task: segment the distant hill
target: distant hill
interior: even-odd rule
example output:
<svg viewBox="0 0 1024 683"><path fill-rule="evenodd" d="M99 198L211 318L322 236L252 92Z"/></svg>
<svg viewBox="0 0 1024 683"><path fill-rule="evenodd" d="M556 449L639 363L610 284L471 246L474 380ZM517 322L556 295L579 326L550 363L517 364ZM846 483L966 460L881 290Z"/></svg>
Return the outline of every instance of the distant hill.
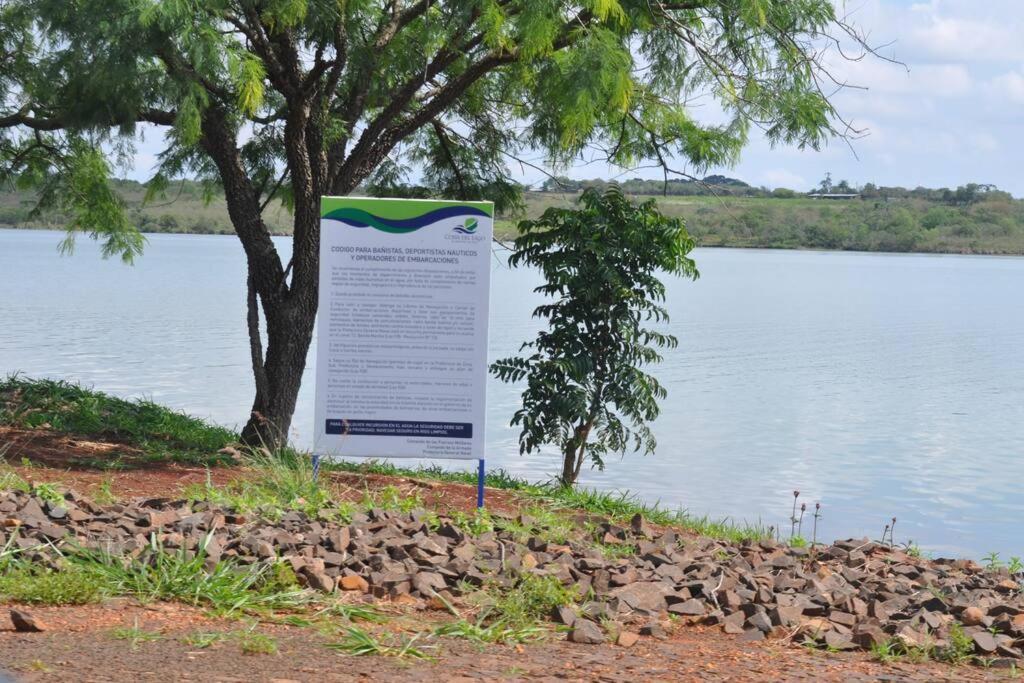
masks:
<svg viewBox="0 0 1024 683"><path fill-rule="evenodd" d="M918 252L1024 254L1024 202L989 185L969 184L954 190L876 186L870 183L854 189L857 198L835 201L809 198L806 194L790 190L756 188L740 180L716 174L700 181L676 180L668 183L669 196L660 196L665 188L663 182L635 179L620 183L630 195L655 197L662 212L683 218L698 244L706 246ZM209 194L201 184L189 181L172 186L164 196L144 204L145 189L140 183L125 180L115 183L132 220L144 232L207 233L233 233L222 196ZM32 215L33 196L25 192L0 191L0 227L63 229L65 220L58 214ZM572 207L580 188L608 184L603 180L589 180L555 191L534 191L525 193L525 216L534 217L551 206ZM290 214L278 204L267 211L264 217L274 234L290 234ZM504 239L515 237L517 216L499 217L495 232Z"/></svg>
<svg viewBox="0 0 1024 683"><path fill-rule="evenodd" d="M113 184L126 203L129 216L138 228L145 232L165 232L206 234L233 233L223 196L215 192L211 195L202 184L190 180L172 184L164 195L144 203L146 190L143 184L130 180L116 180ZM0 227L63 229L66 224L64 217L57 213L51 212L36 216L32 213L35 203L33 193L0 189ZM291 229L290 214L278 204L269 208L264 217L274 234L289 234Z"/></svg>
<svg viewBox="0 0 1024 683"><path fill-rule="evenodd" d="M745 196L762 192L743 181L721 175L711 175L699 180L680 178L672 178L667 181L636 178L616 181L626 193L635 194L698 196L735 195ZM541 192L578 192L588 187L602 187L612 182L604 179L578 180L560 176L547 179L540 187Z"/></svg>

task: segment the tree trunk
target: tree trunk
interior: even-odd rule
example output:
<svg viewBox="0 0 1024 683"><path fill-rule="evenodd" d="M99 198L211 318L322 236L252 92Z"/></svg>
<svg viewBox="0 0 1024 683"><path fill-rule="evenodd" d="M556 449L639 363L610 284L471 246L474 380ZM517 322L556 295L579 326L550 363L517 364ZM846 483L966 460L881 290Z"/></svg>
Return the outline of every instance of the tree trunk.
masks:
<svg viewBox="0 0 1024 683"><path fill-rule="evenodd" d="M562 473L558 480L563 487L572 487L576 480L577 475L576 468L576 456L575 449L568 449L563 452L563 464Z"/></svg>
<svg viewBox="0 0 1024 683"><path fill-rule="evenodd" d="M585 455L587 440L593 425L592 421L577 426L573 437L566 445L563 451L563 468L559 483L566 487L573 487L579 475Z"/></svg>
<svg viewBox="0 0 1024 683"><path fill-rule="evenodd" d="M242 432L242 441L253 448L264 447L273 451L286 445L312 337L316 308L317 292L313 289L292 292L289 297L280 302L269 303L264 300L263 309L267 324L267 346L262 368L265 378L265 386L258 384L249 420Z"/></svg>

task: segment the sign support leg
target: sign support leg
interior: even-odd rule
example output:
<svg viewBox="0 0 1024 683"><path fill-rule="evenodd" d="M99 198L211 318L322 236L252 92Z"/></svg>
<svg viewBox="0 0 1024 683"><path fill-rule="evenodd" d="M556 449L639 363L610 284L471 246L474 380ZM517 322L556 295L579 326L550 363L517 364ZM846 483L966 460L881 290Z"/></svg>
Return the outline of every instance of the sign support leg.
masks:
<svg viewBox="0 0 1024 683"><path fill-rule="evenodd" d="M314 483L318 482L318 477L320 466L320 455L314 453L312 456L312 478Z"/></svg>
<svg viewBox="0 0 1024 683"><path fill-rule="evenodd" d="M479 459L478 472L477 501L477 508L480 509L484 508L485 460L483 459Z"/></svg>

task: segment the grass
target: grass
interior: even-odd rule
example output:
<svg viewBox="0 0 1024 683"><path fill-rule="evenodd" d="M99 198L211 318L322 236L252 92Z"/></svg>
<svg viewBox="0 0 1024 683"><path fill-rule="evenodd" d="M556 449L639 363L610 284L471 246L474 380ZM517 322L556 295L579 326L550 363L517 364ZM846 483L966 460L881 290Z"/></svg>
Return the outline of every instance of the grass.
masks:
<svg viewBox="0 0 1024 683"><path fill-rule="evenodd" d="M255 627L237 633L236 638L243 654L250 655L272 655L278 653L278 648L277 641L271 636L255 631Z"/></svg>
<svg viewBox="0 0 1024 683"><path fill-rule="evenodd" d="M551 512L583 511L606 517L618 523L625 523L638 513L653 524L685 529L701 535L732 541L770 538L769 527L759 523L738 523L728 519L716 519L706 516L694 516L683 510L669 510L657 504L645 504L629 491L607 492L580 487L569 488L553 483L532 483L501 470L487 473L485 482L488 487L514 492L548 508ZM434 480L472 485L476 483L476 474L472 472L448 471L436 466L413 468L400 467L388 462L374 461L359 462L337 461L322 464L322 471L339 471Z"/></svg>
<svg viewBox="0 0 1024 683"><path fill-rule="evenodd" d="M981 659L974 655L974 642L959 623L954 622L950 626L948 644L940 647L930 642L917 646L910 645L895 638L871 648L871 656L880 662L887 663L904 659L917 663L933 660L955 665L961 665L973 662L982 663Z"/></svg>
<svg viewBox="0 0 1024 683"><path fill-rule="evenodd" d="M112 637L116 639L128 641L132 650L136 650L141 644L162 639L163 635L157 632L146 631L140 628L137 619L132 627L123 627L115 629L111 632Z"/></svg>
<svg viewBox="0 0 1024 683"><path fill-rule="evenodd" d="M348 521L355 507L349 504L334 504L326 488L321 487L313 480L311 460L305 455L286 450L273 455L259 450L246 456L245 463L255 476L239 478L223 486L215 486L209 476L204 483L190 485L184 489L184 497L193 501L204 501L233 508L243 513L258 512L267 517L274 518L289 510L299 510L316 517L323 509L334 505L338 521Z"/></svg>
<svg viewBox="0 0 1024 683"><path fill-rule="evenodd" d="M175 460L192 463L211 464L224 462L229 458L216 452L238 438L234 432L145 400L127 401L65 381L37 380L11 375L0 381L0 423L25 428L43 428L65 433L103 438L141 451L143 461ZM125 453L126 459L117 463L132 462L132 453ZM110 463L106 461L90 464L104 466Z"/></svg>
<svg viewBox="0 0 1024 683"><path fill-rule="evenodd" d="M409 637L392 636L380 638L357 626L351 626L344 629L344 635L341 640L327 644L327 647L351 656L384 656L400 658L408 658L424 660L430 658L425 648L416 647L415 643L422 637L419 633Z"/></svg>
<svg viewBox="0 0 1024 683"><path fill-rule="evenodd" d="M238 434L146 401L125 401L66 382L28 379L13 374L0 382L0 423L27 427L43 427L87 437L109 439L142 450L145 460L170 459L193 463L215 464L230 459L217 453L224 445L237 442ZM185 489L188 498L232 507L244 513L257 512L271 519L287 510L301 510L313 516L333 515L337 521L348 521L359 507L373 507L407 512L424 504L419 497L406 495L394 486L366 492L360 504L332 501L326 487L319 487L313 480L309 455L286 449L272 454L261 449L248 454L244 463L254 476L243 477L225 486L214 486L211 479ZM514 523L502 521L502 527L518 535L535 534L550 542L563 543L577 527L564 513L586 511L623 524L638 513L653 524L684 529L707 536L733 541L770 536L765 525L737 523L728 519L714 519L644 503L629 492L604 492L586 488L567 488L554 483L532 483L499 470L487 474L487 486L512 492L524 500L524 513L538 521L532 529L516 528ZM419 478L472 485L477 480L474 472L447 471L437 466L411 469L374 461L364 463L324 462L322 470ZM457 523L471 534L495 529L495 521L485 514L459 516ZM0 483L23 491L27 484L11 471L0 470Z"/></svg>
<svg viewBox="0 0 1024 683"><path fill-rule="evenodd" d="M139 556L130 560L95 551L76 549L65 552L60 558L62 570L53 571L24 559L24 552L16 549L13 535L0 550L0 599L48 605L87 604L112 596L131 596L144 601L176 601L191 605L205 607L220 616L236 616L244 614L267 615L279 610L295 610L317 605L320 598L313 592L299 587L291 567L279 562L264 562L242 567L226 560L207 567L205 551L191 557L183 550L168 552L154 542Z"/></svg>
<svg viewBox="0 0 1024 683"><path fill-rule="evenodd" d="M198 631L187 634L182 640L185 644L191 647L199 649L207 649L218 643L223 641L226 637L225 633L215 632L206 632Z"/></svg>
<svg viewBox="0 0 1024 683"><path fill-rule="evenodd" d="M487 625L482 620L472 621L461 619L438 627L433 631L433 635L440 637L452 637L466 639L479 644L516 644L532 642L543 640L550 631L539 624L520 626L511 626L502 621L497 622Z"/></svg>
<svg viewBox="0 0 1024 683"><path fill-rule="evenodd" d="M102 584L92 572L76 567L57 572L26 563L17 562L11 569L0 575L0 599L23 603L53 605L78 605L94 603L102 600L105 595Z"/></svg>

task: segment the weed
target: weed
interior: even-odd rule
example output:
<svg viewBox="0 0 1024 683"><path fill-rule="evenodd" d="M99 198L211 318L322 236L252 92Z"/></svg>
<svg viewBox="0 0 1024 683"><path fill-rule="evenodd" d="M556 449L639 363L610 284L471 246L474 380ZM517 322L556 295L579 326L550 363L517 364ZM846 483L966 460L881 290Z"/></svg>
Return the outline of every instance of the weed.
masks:
<svg viewBox="0 0 1024 683"><path fill-rule="evenodd" d="M792 536L789 541L789 545L794 548L802 548L807 547L808 543L806 539L798 535Z"/></svg>
<svg viewBox="0 0 1024 683"><path fill-rule="evenodd" d="M278 648L276 640L271 636L255 631L255 624L254 627L238 633L236 635L241 650L243 654L251 655L262 654L270 655L278 653Z"/></svg>
<svg viewBox="0 0 1024 683"><path fill-rule="evenodd" d="M556 577L524 574L513 589L499 593L494 600L494 613L502 621L512 626L530 626L544 618L554 609L558 607L573 604L579 599L577 588L564 586Z"/></svg>
<svg viewBox="0 0 1024 683"><path fill-rule="evenodd" d="M63 505L65 501L63 494L59 491L57 485L52 483L43 483L34 486L31 492L34 496L53 505Z"/></svg>
<svg viewBox="0 0 1024 683"><path fill-rule="evenodd" d="M871 649L871 656L878 661L884 663L889 663L899 658L902 654L898 644L895 640L889 640L883 643L873 645Z"/></svg>
<svg viewBox="0 0 1024 683"><path fill-rule="evenodd" d="M493 519L488 514L486 523L477 522L477 526L486 531L490 527L500 528L512 534L517 542L526 543L530 537L536 537L547 543L563 544L567 543L572 535L579 530L579 526L562 513L548 505L532 505L524 508L517 519Z"/></svg>
<svg viewBox="0 0 1024 683"><path fill-rule="evenodd" d="M1012 556L1007 566L1011 576L1015 576L1024 572L1024 562L1022 562L1021 558L1016 556Z"/></svg>
<svg viewBox="0 0 1024 683"><path fill-rule="evenodd" d="M433 635L463 638L481 644L501 643L506 644L522 643L538 641L546 637L548 630L539 625L519 626L511 626L502 621L497 621L489 625L485 625L486 612L476 621L472 622L462 619L441 626L434 630Z"/></svg>
<svg viewBox="0 0 1024 683"><path fill-rule="evenodd" d="M280 451L275 454L259 451L244 460L251 475L221 487L213 485L209 472L204 484L194 484L184 489L185 498L195 501L204 501L233 508L245 513L259 511L263 516L273 519L288 510L301 510L312 516L317 516L321 508L331 505L330 493L313 479L311 461L307 458L289 451Z"/></svg>
<svg viewBox="0 0 1024 683"><path fill-rule="evenodd" d="M495 527L495 523L493 519L486 509L478 509L473 514L468 514L460 510L452 510L451 515L453 524L470 535L478 535L489 532L494 531Z"/></svg>
<svg viewBox="0 0 1024 683"><path fill-rule="evenodd" d="M46 663L39 659L35 659L28 663L27 668L32 671L43 673L50 673L52 670Z"/></svg>
<svg viewBox="0 0 1024 683"><path fill-rule="evenodd" d="M600 551L605 558L610 559L616 559L626 557L631 557L637 553L637 546L630 544L620 544L616 545L612 544L595 543L594 547Z"/></svg>
<svg viewBox="0 0 1024 683"><path fill-rule="evenodd" d="M335 602L318 611L315 616L340 617L348 622L361 621L375 623L383 623L387 619L379 611L372 606L339 602Z"/></svg>
<svg viewBox="0 0 1024 683"><path fill-rule="evenodd" d="M110 505L117 502L117 498L112 489L112 481L109 477L102 480L94 491L92 496L93 502L99 505Z"/></svg>
<svg viewBox="0 0 1024 683"><path fill-rule="evenodd" d="M193 648L204 649L208 648L225 639L225 634L217 632L198 632L198 631L186 635L183 639L183 642Z"/></svg>
<svg viewBox="0 0 1024 683"><path fill-rule="evenodd" d="M949 645L936 652L937 657L941 660L955 664L961 664L973 660L974 644L973 639L965 632L961 625L957 623L953 623L950 627L949 634Z"/></svg>
<svg viewBox="0 0 1024 683"><path fill-rule="evenodd" d="M165 552L154 543L135 561L126 564L119 558L100 553L83 551L69 558L104 580L110 591L115 594L136 596L144 600L175 600L194 605L206 604L219 614L228 614L300 607L309 604L313 599L312 594L304 590L283 587L274 580L274 565L262 564L238 567L229 562L221 562L208 569L205 565L205 553L201 552L190 558L183 550L173 553Z"/></svg>
<svg viewBox="0 0 1024 683"><path fill-rule="evenodd" d="M115 629L110 634L116 639L129 641L132 650L136 650L143 643L158 640L163 637L161 633L148 631L139 628L137 619L132 627L123 627Z"/></svg>
<svg viewBox="0 0 1024 683"><path fill-rule="evenodd" d="M388 485L377 491L364 490L362 504L363 508L374 508L399 511L405 513L423 507L423 503L418 493L405 494L397 487L393 485Z"/></svg>
<svg viewBox="0 0 1024 683"><path fill-rule="evenodd" d="M918 544L916 544L913 540L909 540L904 547L904 551L910 556L916 558L920 558L924 557L924 553Z"/></svg>
<svg viewBox="0 0 1024 683"><path fill-rule="evenodd" d="M91 572L75 567L71 567L63 571L54 571L20 562L14 562L0 577L0 598L17 602L51 605L79 605L97 602L104 597L104 587L98 576Z"/></svg>
<svg viewBox="0 0 1024 683"><path fill-rule="evenodd" d="M420 633L409 638L391 639L385 642L377 638L363 629L356 626L351 626L344 629L345 635L342 640L335 643L330 643L326 646L352 656L390 656L400 658L426 659L430 658L424 649L415 647L415 643L419 639Z"/></svg>
<svg viewBox="0 0 1024 683"><path fill-rule="evenodd" d="M1001 560L998 552L991 552L984 557L983 560L987 569L991 571L997 570L1003 567L1005 565Z"/></svg>
<svg viewBox="0 0 1024 683"><path fill-rule="evenodd" d="M6 462L0 460L3 464L0 467L0 491L19 491L27 493L31 491L31 485L12 468L6 465Z"/></svg>

